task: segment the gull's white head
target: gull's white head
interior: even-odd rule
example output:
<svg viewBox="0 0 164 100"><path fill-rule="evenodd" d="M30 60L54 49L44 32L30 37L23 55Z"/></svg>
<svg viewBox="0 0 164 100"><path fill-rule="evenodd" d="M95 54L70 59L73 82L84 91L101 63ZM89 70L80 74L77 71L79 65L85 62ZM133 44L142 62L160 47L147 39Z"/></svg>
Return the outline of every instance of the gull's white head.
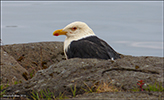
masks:
<svg viewBox="0 0 164 100"><path fill-rule="evenodd" d="M64 42L64 53L67 59L67 56L65 52L65 50L66 52L71 42L74 41L90 36L94 36L95 35L91 28L85 23L84 22L76 21L77 22L73 22L66 26L65 28L54 31L53 34L54 36L65 35L67 36Z"/></svg>
<svg viewBox="0 0 164 100"><path fill-rule="evenodd" d="M66 39L72 38L70 39L75 40L76 40L87 37L88 36L95 35L91 28L85 23L84 22L76 21L77 22L73 22L66 26L65 28L54 31L53 34L55 36L61 35L65 35L68 37Z"/></svg>

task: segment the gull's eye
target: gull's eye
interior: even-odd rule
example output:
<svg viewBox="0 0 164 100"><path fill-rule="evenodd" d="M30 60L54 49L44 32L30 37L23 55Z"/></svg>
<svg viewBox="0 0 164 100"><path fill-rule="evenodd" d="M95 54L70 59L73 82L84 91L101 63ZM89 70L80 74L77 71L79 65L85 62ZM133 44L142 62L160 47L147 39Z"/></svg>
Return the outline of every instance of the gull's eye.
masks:
<svg viewBox="0 0 164 100"><path fill-rule="evenodd" d="M74 32L77 28L78 27L73 27L72 29Z"/></svg>

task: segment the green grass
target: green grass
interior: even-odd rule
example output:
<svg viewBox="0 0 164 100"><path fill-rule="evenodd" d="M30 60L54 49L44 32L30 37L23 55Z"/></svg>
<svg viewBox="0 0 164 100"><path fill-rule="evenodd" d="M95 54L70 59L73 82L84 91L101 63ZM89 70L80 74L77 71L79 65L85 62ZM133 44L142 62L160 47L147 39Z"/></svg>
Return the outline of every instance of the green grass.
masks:
<svg viewBox="0 0 164 100"><path fill-rule="evenodd" d="M0 90L3 90L0 94L0 98L1 96L2 98L5 93L7 91L2 89L4 89L4 85L0 85Z"/></svg>
<svg viewBox="0 0 164 100"><path fill-rule="evenodd" d="M147 91L160 92L164 92L164 87L162 87L162 84L155 82L155 83L151 85L152 84L148 84L147 86L148 87L144 89Z"/></svg>
<svg viewBox="0 0 164 100"><path fill-rule="evenodd" d="M3 90L0 94L0 98L1 96L2 98L5 93L7 91L2 89L4 89L8 87L9 87L9 82L6 83L8 84L1 84L0 86L0 90Z"/></svg>
<svg viewBox="0 0 164 100"><path fill-rule="evenodd" d="M62 95L61 91L58 97L56 97L56 100L61 99L59 100L64 99L68 99L68 97L64 96L64 92Z"/></svg>
<svg viewBox="0 0 164 100"><path fill-rule="evenodd" d="M161 84L156 82L153 84L148 84L144 89L143 87L144 91L148 91L159 92L164 92L164 87L162 87L162 82ZM142 90L138 87L136 87L131 90L135 92L141 91Z"/></svg>
<svg viewBox="0 0 164 100"><path fill-rule="evenodd" d="M0 86L0 90L2 90L4 91L1 91L0 96L0 97L4 97L3 96L5 93L7 91L2 89L4 89L10 86L11 85L15 85L23 82L19 81L13 81L9 86L9 81L5 84L1 84Z"/></svg>
<svg viewBox="0 0 164 100"><path fill-rule="evenodd" d="M64 92L63 95L61 92L58 97L55 97L54 93L50 91L49 90L49 89L46 90L42 90L39 92L34 92L36 91L31 92L32 95L30 96L34 99L32 100L44 100L42 99L47 100L52 100L65 99L68 97L64 96Z"/></svg>
<svg viewBox="0 0 164 100"><path fill-rule="evenodd" d="M31 98L32 96L33 100L39 100L44 99L48 100L55 99L55 97L52 91L51 93L48 88L47 90L41 90L40 92L36 92L34 91L30 94L32 94Z"/></svg>
<svg viewBox="0 0 164 100"><path fill-rule="evenodd" d="M136 92L140 91L140 88L136 87L135 86L132 90L131 88L131 91Z"/></svg>
<svg viewBox="0 0 164 100"><path fill-rule="evenodd" d="M76 95L76 85L75 83L74 88L73 90L71 85L71 89L73 97L77 96Z"/></svg>
<svg viewBox="0 0 164 100"><path fill-rule="evenodd" d="M35 74L35 71L33 69L31 73L30 74L31 79Z"/></svg>

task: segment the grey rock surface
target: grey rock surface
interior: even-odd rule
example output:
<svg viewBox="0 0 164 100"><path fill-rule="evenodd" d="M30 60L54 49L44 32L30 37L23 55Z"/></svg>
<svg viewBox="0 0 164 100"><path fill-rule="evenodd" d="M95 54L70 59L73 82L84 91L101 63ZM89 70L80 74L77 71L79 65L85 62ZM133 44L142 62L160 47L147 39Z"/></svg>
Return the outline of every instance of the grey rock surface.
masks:
<svg viewBox="0 0 164 100"><path fill-rule="evenodd" d="M142 80L147 84L154 84L155 82L159 83L163 83L163 62L164 58L160 57L142 57L124 56L122 55L121 59L118 59L114 61L109 60L89 59L81 59L77 58L66 60L61 61L52 65L48 68L43 70L38 71L36 75L31 79L24 83L9 87L6 90L7 94L22 94L26 95L30 97L30 92L34 90L38 92L42 90L49 89L49 90L54 92L55 96L57 96L61 93L63 93L68 96L70 97L72 95L71 88L75 86L76 84L76 95L81 95L85 93L84 89L88 89L88 87L92 87L96 84L100 84L103 82L111 83L122 91L132 91L130 90L137 86L137 84L138 80ZM118 93L114 94L120 97L130 98L126 95L129 95L133 97L133 99L137 97L137 95L139 95L142 93L136 94L134 97L134 94L129 94L123 93L122 95ZM144 94L140 96L147 97L148 95L153 98L157 98L161 96L161 94L160 93L149 95L149 93ZM97 96L93 96L98 98L99 98L98 93ZM89 93L90 98L92 98L92 95L91 97Z"/></svg>
<svg viewBox="0 0 164 100"><path fill-rule="evenodd" d="M23 72L31 73L33 69L37 72L33 78L26 81L22 81L22 83L15 85L9 87L5 89L6 91L5 95L13 95L11 94L24 95L32 100L31 93L34 91L38 93L43 90L48 90L54 93L55 96L59 96L60 92L68 97L70 97L69 100L84 99L106 99L111 98L115 100L122 98L126 100L128 99L132 100L139 99L160 99L164 97L162 92L157 92L143 91L135 92L131 93L133 88L138 88L137 83L139 80L143 80L145 84L143 87L147 87L148 84L153 84L158 83L164 86L163 82L164 76L163 78L164 64L163 65L164 57L155 57L145 56L137 57L125 55L121 55L121 59L114 60L114 61L110 60L90 59L83 59L77 58L66 60L65 59L63 51L63 42L42 42L38 43L16 44L2 46L3 50L1 48L1 55L3 59L1 61L1 71L2 75L1 80L6 83L6 80L9 76L9 80L13 79L13 76L16 76L17 79L26 80L22 76ZM119 92L113 92L106 87L105 91L95 92L99 85L106 83L110 86L117 88ZM76 96L73 98L72 90L76 85ZM93 88L92 93L87 93L90 91L89 88Z"/></svg>
<svg viewBox="0 0 164 100"><path fill-rule="evenodd" d="M93 93L85 94L80 96L74 97L76 98L64 99L67 100L161 100L159 99L163 100L161 99L163 98L159 97L163 94L161 93L160 92L160 96L159 96L152 95L147 93L141 92L106 92L104 93Z"/></svg>
<svg viewBox="0 0 164 100"><path fill-rule="evenodd" d="M8 84L10 85L15 83L13 82L20 82L25 81L25 77L24 79L23 74L26 74L24 73L28 74L28 71L19 64L13 57L9 55L1 48L0 49L1 54L0 59L1 57L0 66L0 71L1 75L0 79L1 81L1 85L2 83L4 84Z"/></svg>
<svg viewBox="0 0 164 100"><path fill-rule="evenodd" d="M32 43L20 44L4 45L3 48L7 53L15 58L21 66L25 68L29 73L33 73L38 71L39 70L48 68L48 67L54 63L58 62L62 60L65 60L65 58L63 50L63 42L40 42L36 43ZM32 77L28 77L29 80Z"/></svg>

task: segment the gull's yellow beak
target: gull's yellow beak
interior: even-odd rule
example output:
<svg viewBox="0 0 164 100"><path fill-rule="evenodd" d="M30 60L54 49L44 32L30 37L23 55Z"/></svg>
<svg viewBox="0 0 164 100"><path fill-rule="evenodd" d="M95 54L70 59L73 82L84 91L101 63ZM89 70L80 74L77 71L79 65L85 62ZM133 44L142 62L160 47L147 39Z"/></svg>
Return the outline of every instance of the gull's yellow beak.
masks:
<svg viewBox="0 0 164 100"><path fill-rule="evenodd" d="M55 36L64 35L66 35L67 32L65 31L62 30L64 29L60 29L53 32L54 37Z"/></svg>

